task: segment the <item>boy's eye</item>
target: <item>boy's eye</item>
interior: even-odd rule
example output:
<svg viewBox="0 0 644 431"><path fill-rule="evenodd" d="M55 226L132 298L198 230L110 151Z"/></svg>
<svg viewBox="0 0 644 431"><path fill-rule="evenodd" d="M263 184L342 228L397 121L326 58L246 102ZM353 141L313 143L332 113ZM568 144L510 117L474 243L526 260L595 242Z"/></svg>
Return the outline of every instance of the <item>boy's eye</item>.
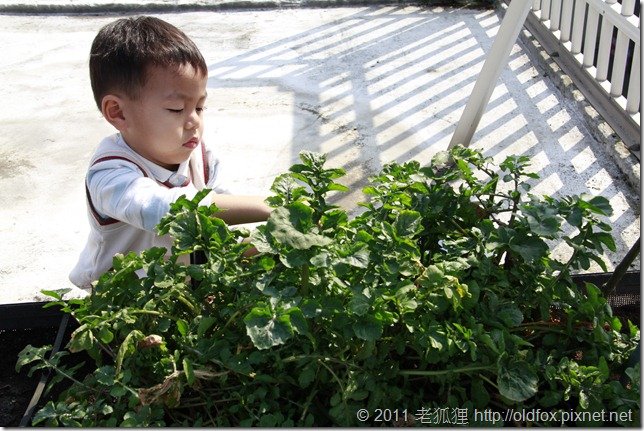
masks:
<svg viewBox="0 0 644 431"><path fill-rule="evenodd" d="M182 109L166 109L169 111L173 113L180 113L184 110Z"/></svg>

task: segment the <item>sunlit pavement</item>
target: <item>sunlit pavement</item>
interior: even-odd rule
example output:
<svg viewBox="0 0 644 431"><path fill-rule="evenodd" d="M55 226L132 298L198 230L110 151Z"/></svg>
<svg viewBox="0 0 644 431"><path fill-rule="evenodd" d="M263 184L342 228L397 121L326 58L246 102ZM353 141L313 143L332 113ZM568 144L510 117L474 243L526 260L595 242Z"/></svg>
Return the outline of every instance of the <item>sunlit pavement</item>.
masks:
<svg viewBox="0 0 644 431"><path fill-rule="evenodd" d="M348 209L364 198L359 190L386 162L414 159L426 164L435 153L446 148L499 26L501 11L408 6L396 4L324 8L294 7L159 13L160 17L182 28L199 45L209 66L207 125L210 145L216 147L225 163L225 172L234 192L267 194L274 177L288 169L303 149L328 153L328 165L346 168L347 176L341 181L353 190L337 201ZM4 88L0 117L0 304L43 299L40 290L72 287L66 278L88 234L83 180L89 157L102 137L113 132L94 106L86 67L90 43L100 27L116 18L117 14L0 14L0 37L3 42L0 76ZM498 161L512 154L528 155L541 178L534 182L533 193L559 196L585 193L606 196L614 207L612 222L618 252L607 256L610 267L617 263L639 236L639 188L634 189L591 131L583 108L555 85L557 77L541 57L527 48L532 42L524 35L515 47L498 83L471 145ZM565 246L554 244L555 253L566 254Z"/></svg>

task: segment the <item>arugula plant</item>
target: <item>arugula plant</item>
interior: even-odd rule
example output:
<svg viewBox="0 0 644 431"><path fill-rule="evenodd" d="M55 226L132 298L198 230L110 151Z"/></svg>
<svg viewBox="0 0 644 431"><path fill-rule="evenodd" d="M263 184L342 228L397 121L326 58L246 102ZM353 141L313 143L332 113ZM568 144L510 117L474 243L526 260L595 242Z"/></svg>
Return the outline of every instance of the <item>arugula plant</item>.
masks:
<svg viewBox="0 0 644 431"><path fill-rule="evenodd" d="M600 256L604 249L616 250L606 218L612 210L604 197L572 196L561 198L531 196L527 157L509 157L497 167L475 150L459 148L437 155L427 167L414 162L386 165L363 192L370 197L361 214L350 219L346 211L330 203L330 194L348 190L337 182L344 170L325 168L325 155L301 153L301 162L275 179L268 202L275 208L267 222L252 232L232 229L213 215L219 208L198 205L207 190L190 200L180 197L157 229L176 238L171 251L155 247L140 254L116 255L113 269L101 277L91 298L62 302L60 292L48 292L80 323L65 351L48 359L46 348L26 347L16 367L54 368L57 382L67 378L72 384L57 401L50 401L33 417L33 424L76 426L353 426L374 423L358 421L357 410L404 409L411 419L424 408L467 408L469 425L476 425L473 410L542 409L550 412L589 411L633 412L627 425L639 425L640 382L638 368L624 365L641 337L636 326L615 316L596 285L575 286L570 273L589 268L592 260L606 269ZM82 351L93 359L92 371L83 376L64 365L63 355ZM573 250L565 262L553 258L549 245L564 241ZM180 257L193 252L205 253L206 263L185 265ZM251 244L260 252L253 257L243 256ZM535 425L561 425L545 420Z"/></svg>

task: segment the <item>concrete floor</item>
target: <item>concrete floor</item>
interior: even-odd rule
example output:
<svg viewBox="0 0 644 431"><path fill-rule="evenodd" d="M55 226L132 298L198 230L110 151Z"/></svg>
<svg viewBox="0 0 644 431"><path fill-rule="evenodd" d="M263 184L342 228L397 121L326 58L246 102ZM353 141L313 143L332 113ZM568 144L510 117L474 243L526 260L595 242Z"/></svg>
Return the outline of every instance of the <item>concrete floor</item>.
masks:
<svg viewBox="0 0 644 431"><path fill-rule="evenodd" d="M497 11L393 6L344 7L176 13L157 15L183 29L200 47L209 66L209 99L206 117L210 145L217 146L232 188L239 193L267 193L274 177L288 169L302 149L329 153L329 165L345 167L349 175L342 182L357 190L387 162L414 159L425 162L447 146L501 21ZM83 184L88 159L102 137L113 132L93 104L87 69L88 49L98 29L116 17L81 15L0 15L0 35L4 54L0 59L0 81L4 83L0 125L0 304L42 299L39 290L71 287L67 277L88 235ZM497 161L512 153L529 155L540 178L532 191L550 195L590 193L607 197L615 209L611 221L619 252L608 256L609 266L616 264L640 235L639 196L593 136L578 105L558 91L546 67L520 43L515 46L472 143ZM363 196L356 190L339 201L350 210ZM554 251L565 254L565 247L558 245Z"/></svg>

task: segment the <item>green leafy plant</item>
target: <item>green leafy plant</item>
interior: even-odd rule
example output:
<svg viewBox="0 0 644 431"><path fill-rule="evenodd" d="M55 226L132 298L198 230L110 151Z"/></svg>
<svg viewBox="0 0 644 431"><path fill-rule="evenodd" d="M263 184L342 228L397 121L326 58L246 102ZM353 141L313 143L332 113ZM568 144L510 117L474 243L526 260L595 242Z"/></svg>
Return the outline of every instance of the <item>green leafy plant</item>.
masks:
<svg viewBox="0 0 644 431"><path fill-rule="evenodd" d="M370 197L361 214L350 219L346 211L329 203L330 194L348 190L336 181L345 172L325 167L325 155L302 152L301 161L275 180L268 202L275 207L267 223L252 231L231 229L214 215L219 208L198 205L207 190L190 200L180 197L157 229L176 238L172 251L158 248L114 258L114 268L99 279L92 296L84 300L55 301L80 322L66 350L87 352L95 363L94 371L81 378L58 364L60 354L48 360L42 348L27 347L22 353L16 368L35 362L35 368L52 368L73 383L57 401L50 401L33 417L33 424L94 426L307 426L379 424L375 412L396 409L381 424L420 424L424 411L446 409L460 412L459 425L503 421L502 416L476 415L476 411L501 412L540 409L554 414L546 418L514 420L513 425L562 425L563 412L632 412L606 424L639 425L639 365L627 368L626 361L640 339L639 328L616 317L596 285L576 286L570 275L595 263L605 268L600 256L604 249L616 250L605 218L612 210L604 197L572 196L561 198L531 196L527 157L510 157L498 166L473 149L457 148L437 155L427 167L415 162L386 165L363 192ZM564 262L550 255L551 245L562 241L572 249ZM184 264L185 256L196 251L206 255L204 264ZM249 258L244 253L253 245L259 253Z"/></svg>

